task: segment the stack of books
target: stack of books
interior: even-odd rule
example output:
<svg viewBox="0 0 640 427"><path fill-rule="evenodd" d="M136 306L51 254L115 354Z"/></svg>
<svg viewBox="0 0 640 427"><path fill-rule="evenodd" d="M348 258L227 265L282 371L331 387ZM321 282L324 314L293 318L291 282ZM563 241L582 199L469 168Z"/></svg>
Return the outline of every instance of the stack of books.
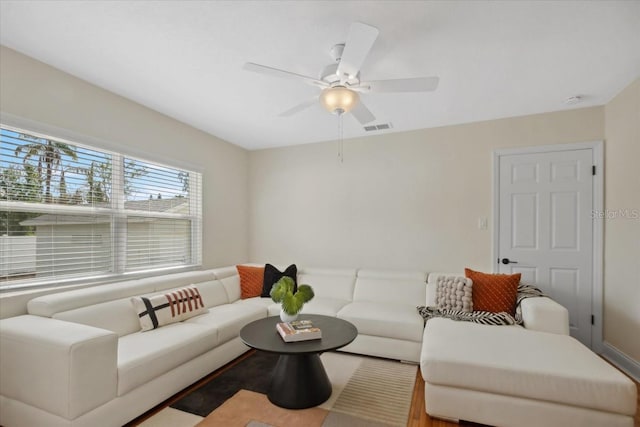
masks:
<svg viewBox="0 0 640 427"><path fill-rule="evenodd" d="M321 339L322 337L321 331L318 327L314 327L311 320L300 320L284 323L277 323L276 328L282 339L286 342L294 342Z"/></svg>

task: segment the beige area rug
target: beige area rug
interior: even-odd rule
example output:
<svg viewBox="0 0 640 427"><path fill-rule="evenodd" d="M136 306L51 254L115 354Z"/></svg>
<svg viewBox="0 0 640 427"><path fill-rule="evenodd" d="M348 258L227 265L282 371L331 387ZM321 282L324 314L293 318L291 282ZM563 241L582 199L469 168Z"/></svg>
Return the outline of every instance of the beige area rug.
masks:
<svg viewBox="0 0 640 427"><path fill-rule="evenodd" d="M417 366L392 361L369 358L365 358L351 378L331 408L332 411L353 415L360 418L374 420L392 425L406 426L416 377Z"/></svg>
<svg viewBox="0 0 640 427"><path fill-rule="evenodd" d="M332 396L319 407L302 410L290 410L278 407L269 402L266 395L242 389L203 419L172 408L164 409L144 423L144 427L191 427L196 425L200 427L222 426L255 427L375 427L406 426L410 408L417 370L417 366L398 362L343 353L330 352L320 355L333 388ZM184 418L184 423L179 421L180 413L191 416Z"/></svg>

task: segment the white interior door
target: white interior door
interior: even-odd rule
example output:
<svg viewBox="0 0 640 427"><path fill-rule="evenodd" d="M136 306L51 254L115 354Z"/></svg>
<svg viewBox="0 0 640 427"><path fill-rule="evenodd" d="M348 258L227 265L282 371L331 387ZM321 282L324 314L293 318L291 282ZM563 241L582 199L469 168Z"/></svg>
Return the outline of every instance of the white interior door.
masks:
<svg viewBox="0 0 640 427"><path fill-rule="evenodd" d="M569 310L571 335L591 347L593 276L593 221L592 217L594 188L593 169L594 161L592 148L582 149L503 155L498 156L498 227L497 270L502 273L521 273L523 282L533 284Z"/></svg>

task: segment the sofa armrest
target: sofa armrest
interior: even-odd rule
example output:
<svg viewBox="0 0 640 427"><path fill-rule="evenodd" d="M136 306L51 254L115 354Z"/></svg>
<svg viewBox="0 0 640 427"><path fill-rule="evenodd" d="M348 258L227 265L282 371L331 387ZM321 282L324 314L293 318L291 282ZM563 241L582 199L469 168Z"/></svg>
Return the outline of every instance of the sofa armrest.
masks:
<svg viewBox="0 0 640 427"><path fill-rule="evenodd" d="M117 391L117 358L118 336L113 332L85 325L32 315L24 315L0 320L0 395L7 397L41 409L70 420L115 398Z"/></svg>
<svg viewBox="0 0 640 427"><path fill-rule="evenodd" d="M569 317L568 310L563 306L548 297L531 297L521 301L520 305L525 328L539 331L565 335L569 335Z"/></svg>

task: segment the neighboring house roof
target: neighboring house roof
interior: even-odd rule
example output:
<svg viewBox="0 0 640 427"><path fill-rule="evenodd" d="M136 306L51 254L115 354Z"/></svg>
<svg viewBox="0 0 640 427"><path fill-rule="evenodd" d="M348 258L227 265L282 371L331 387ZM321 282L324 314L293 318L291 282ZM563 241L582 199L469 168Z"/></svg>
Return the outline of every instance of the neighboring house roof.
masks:
<svg viewBox="0 0 640 427"><path fill-rule="evenodd" d="M49 214L44 214L37 217L20 222L20 225L25 226L56 225L91 224L107 223L111 221L110 216L87 212L87 215ZM159 199L125 201L125 209L130 211L143 212L188 213L188 198L183 198ZM142 217L138 220L128 220L131 222L147 222L155 219ZM109 207L103 205L102 207Z"/></svg>
<svg viewBox="0 0 640 427"><path fill-rule="evenodd" d="M20 222L20 225L25 226L59 225L90 224L108 223L112 220L108 216L100 215L92 216L91 214L85 215L69 215L45 214L37 217Z"/></svg>

